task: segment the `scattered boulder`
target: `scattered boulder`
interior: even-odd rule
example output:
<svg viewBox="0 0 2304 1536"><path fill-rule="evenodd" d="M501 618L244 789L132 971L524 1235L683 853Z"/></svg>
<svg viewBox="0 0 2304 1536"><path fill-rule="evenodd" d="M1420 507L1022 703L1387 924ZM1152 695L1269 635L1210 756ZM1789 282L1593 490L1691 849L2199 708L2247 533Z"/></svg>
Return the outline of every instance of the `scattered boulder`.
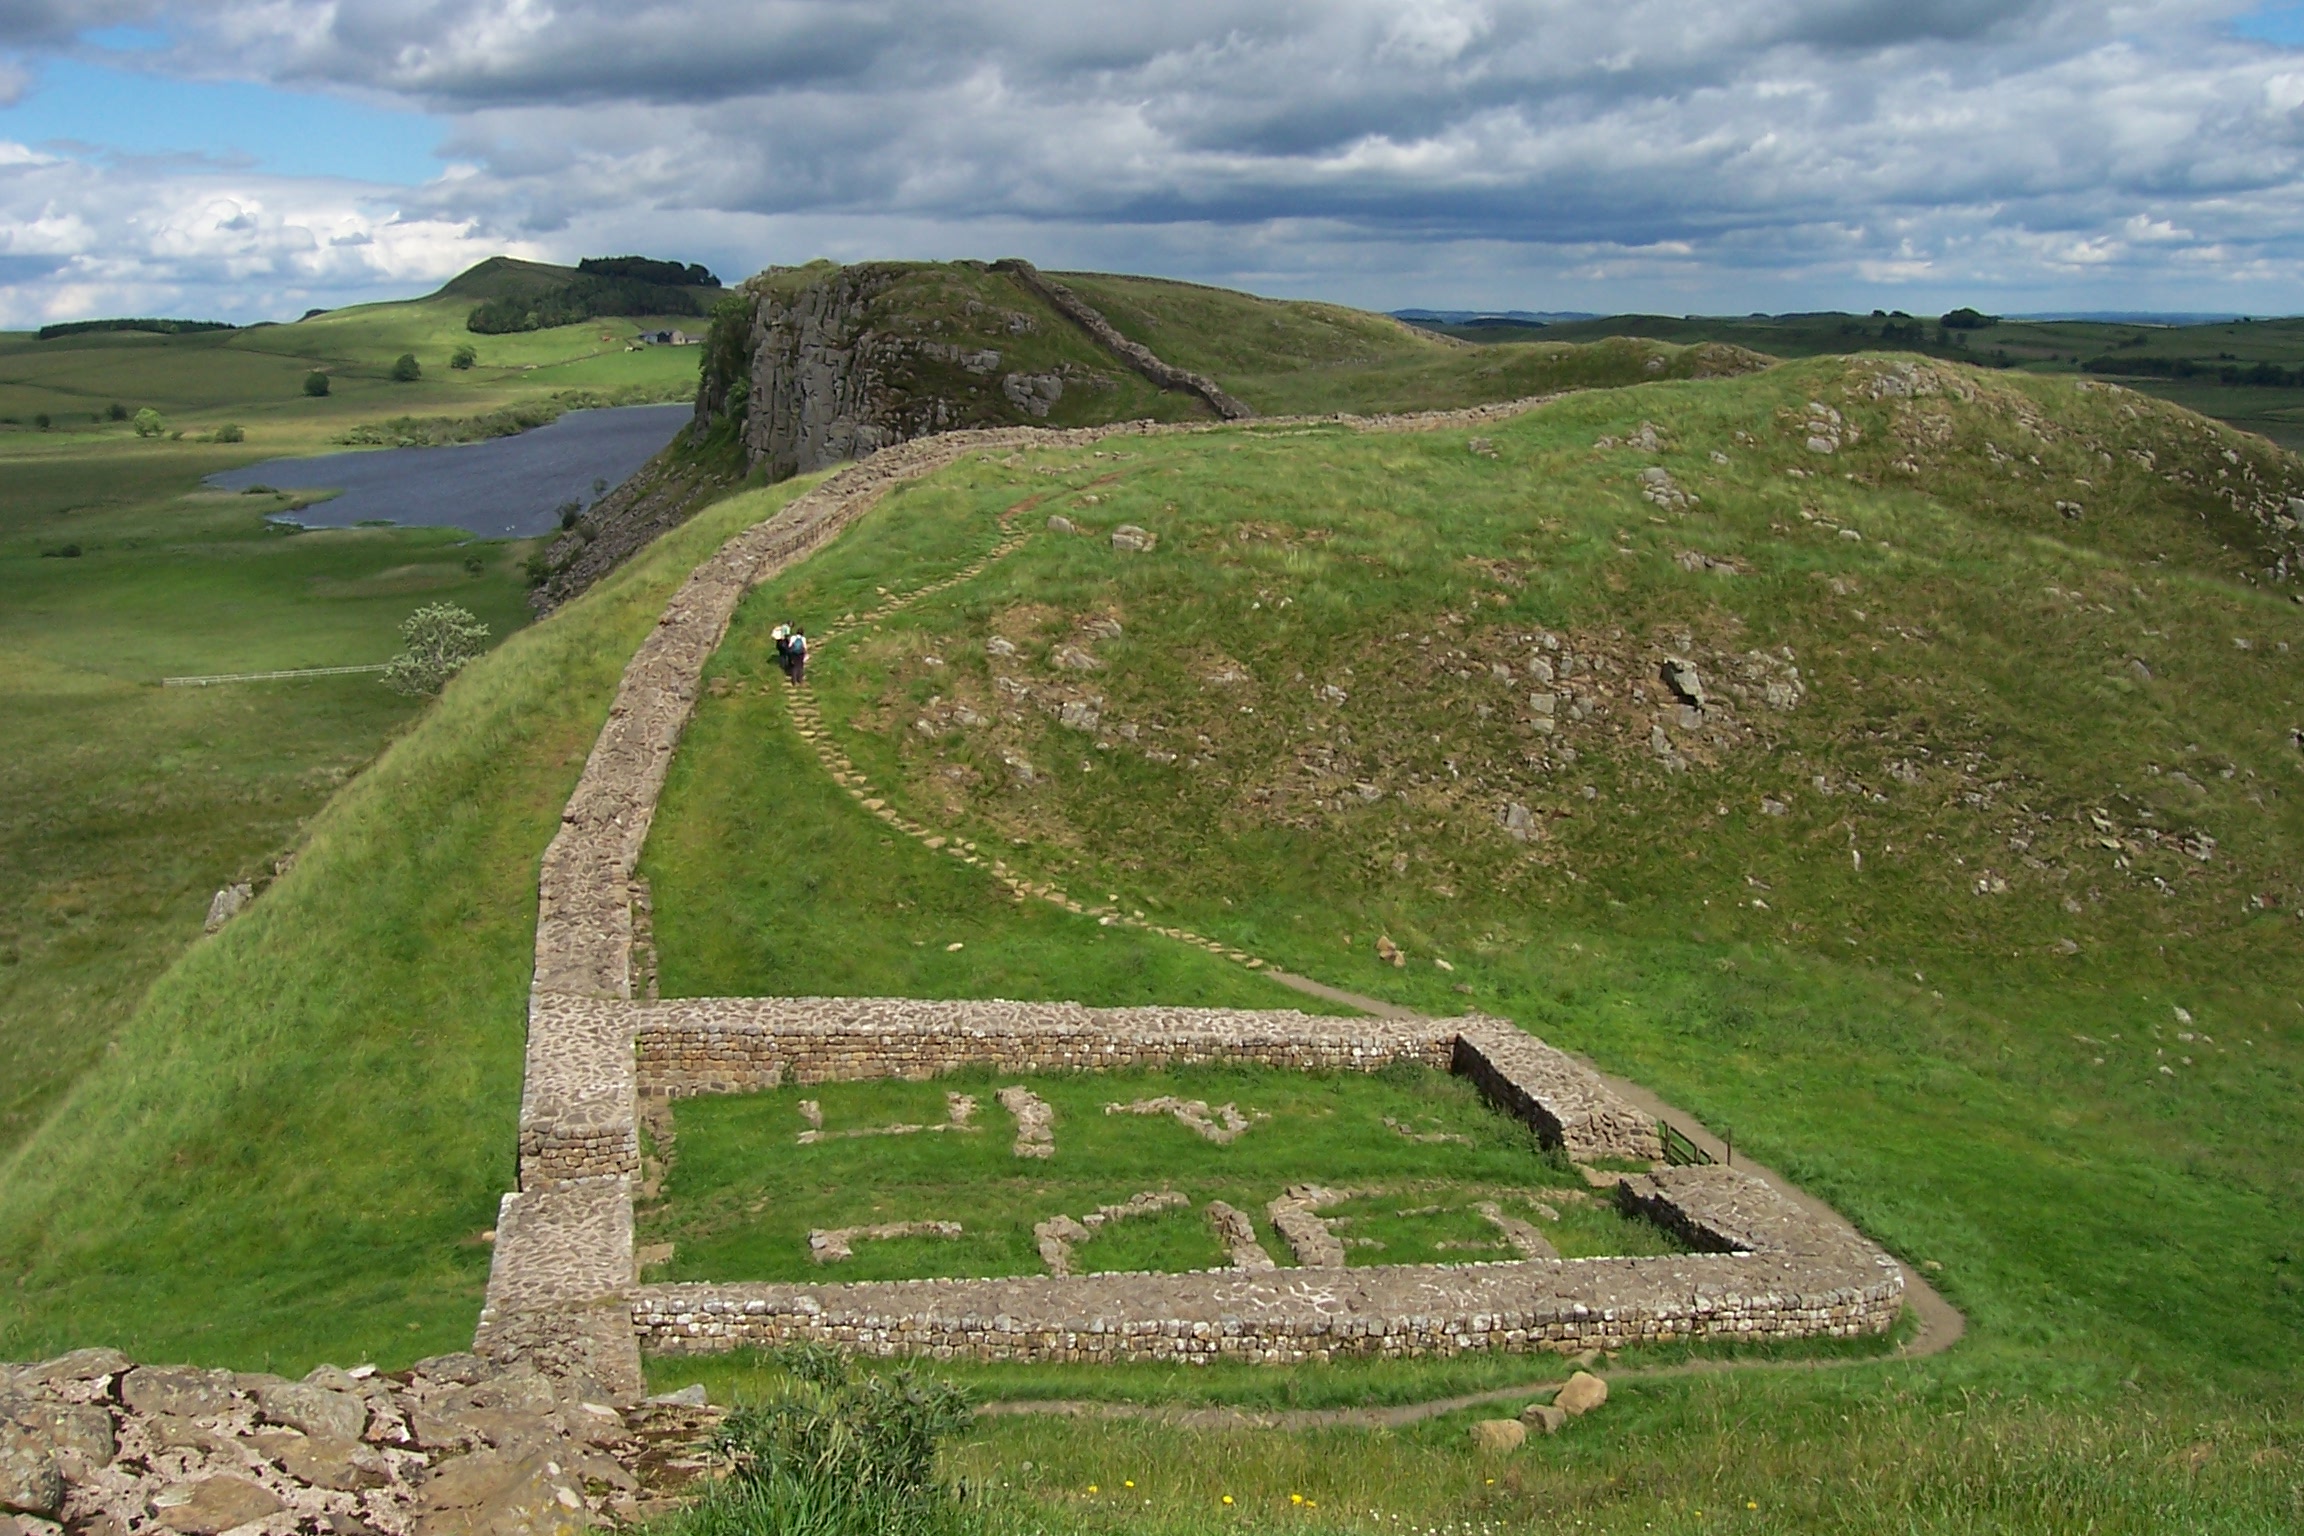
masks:
<svg viewBox="0 0 2304 1536"><path fill-rule="evenodd" d="M1661 668L1662 679L1682 702L1692 707L1701 708L1707 703L1707 697L1699 673L1692 661L1676 656L1667 658Z"/></svg>
<svg viewBox="0 0 2304 1536"><path fill-rule="evenodd" d="M1380 935L1376 942L1376 952L1379 958L1396 967L1404 967L1406 963L1406 954L1390 939L1389 935Z"/></svg>
<svg viewBox="0 0 2304 1536"><path fill-rule="evenodd" d="M1078 645L1065 645L1057 648L1051 656L1052 664L1061 669L1086 672L1101 669L1105 664L1090 652Z"/></svg>
<svg viewBox="0 0 2304 1536"><path fill-rule="evenodd" d="M1524 803L1512 802L1506 806L1502 818L1502 824L1506 834L1521 842L1526 842L1540 836L1539 826L1533 814Z"/></svg>
<svg viewBox="0 0 2304 1536"><path fill-rule="evenodd" d="M1116 552L1139 553L1149 553L1156 547L1157 536L1138 526L1124 524L1115 528L1111 536L1111 545Z"/></svg>
<svg viewBox="0 0 2304 1536"><path fill-rule="evenodd" d="M1069 535L1078 532L1076 525L1068 518L1060 514L1049 516L1046 526L1050 532Z"/></svg>
<svg viewBox="0 0 2304 1536"><path fill-rule="evenodd" d="M211 934L217 932L233 917L246 907L253 898L253 887L247 883L236 883L221 888L215 893L204 923L204 931Z"/></svg>
<svg viewBox="0 0 2304 1536"><path fill-rule="evenodd" d="M1529 1404L1522 1410L1519 1417L1522 1424L1548 1435L1557 1433L1568 1421L1569 1416L1566 1411L1553 1404Z"/></svg>
<svg viewBox="0 0 2304 1536"><path fill-rule="evenodd" d="M1607 1401L1608 1389L1604 1379L1583 1370L1577 1370L1555 1396L1554 1406L1570 1417L1579 1417L1603 1405Z"/></svg>
<svg viewBox="0 0 2304 1536"><path fill-rule="evenodd" d="M1519 1448L1527 1438L1527 1426L1517 1419L1494 1419L1474 1422L1469 1429L1475 1450L1485 1454L1504 1454Z"/></svg>

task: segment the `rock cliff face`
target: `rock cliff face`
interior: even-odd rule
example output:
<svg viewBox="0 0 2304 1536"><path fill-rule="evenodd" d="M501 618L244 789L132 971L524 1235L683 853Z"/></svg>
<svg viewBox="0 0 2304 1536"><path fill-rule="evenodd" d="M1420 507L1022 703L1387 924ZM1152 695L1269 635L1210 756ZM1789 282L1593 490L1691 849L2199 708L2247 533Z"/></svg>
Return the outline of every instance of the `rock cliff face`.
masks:
<svg viewBox="0 0 2304 1536"><path fill-rule="evenodd" d="M902 441L957 429L1031 424L1084 425L1144 416L1173 419L1219 415L1209 396L1215 386L1162 366L1110 348L1102 335L1007 266L877 263L762 274L717 319L698 397L699 431L739 418L748 469L778 479L827 467Z"/></svg>

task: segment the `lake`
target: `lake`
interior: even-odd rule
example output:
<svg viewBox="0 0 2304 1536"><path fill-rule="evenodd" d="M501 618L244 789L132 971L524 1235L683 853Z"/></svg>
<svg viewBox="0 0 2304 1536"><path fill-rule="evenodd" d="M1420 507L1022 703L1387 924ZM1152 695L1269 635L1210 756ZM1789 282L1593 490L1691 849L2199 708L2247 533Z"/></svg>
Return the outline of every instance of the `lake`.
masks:
<svg viewBox="0 0 2304 1536"><path fill-rule="evenodd" d="M688 403L569 411L548 425L512 436L462 445L360 451L306 458L271 460L207 476L208 486L236 491L259 485L300 492L341 491L341 495L311 505L288 519L308 528L338 528L379 521L408 525L457 527L486 538L528 537L557 530L560 506L571 501L592 504L596 479L614 488L662 449L694 414Z"/></svg>

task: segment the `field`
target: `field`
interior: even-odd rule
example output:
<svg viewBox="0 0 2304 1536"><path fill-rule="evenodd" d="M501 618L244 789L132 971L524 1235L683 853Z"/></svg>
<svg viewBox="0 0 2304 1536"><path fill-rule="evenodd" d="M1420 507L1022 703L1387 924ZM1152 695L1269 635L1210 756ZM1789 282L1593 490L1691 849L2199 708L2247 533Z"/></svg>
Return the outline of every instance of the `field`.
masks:
<svg viewBox="0 0 2304 1536"><path fill-rule="evenodd" d="M1 703L11 723L0 763L0 1031L10 1069L0 1076L0 1158L5 1158L86 1068L102 1057L148 985L199 933L211 894L228 882L267 880L308 819L419 711L365 675L209 689L161 689L162 677L380 662L398 648L397 625L420 603L449 599L475 611L499 640L526 622L524 543L477 543L449 530L362 528L295 535L266 523L287 499L204 491L201 476L279 454L324 452L354 428L402 413L460 418L579 391L676 399L693 390L697 348L624 351L607 324L505 337L473 337L461 330L468 300L450 297L343 311L292 325L178 336L102 332L42 342L24 334L0 336L0 552L8 597L0 606ZM169 435L140 439L111 404L161 412ZM424 378L394 384L389 367L403 350L420 354ZM483 365L467 372L447 367L452 347L475 342ZM301 384L315 366L331 373L332 394L311 399ZM246 431L239 444L200 441L228 422Z"/></svg>
<svg viewBox="0 0 2304 1536"><path fill-rule="evenodd" d="M797 741L764 635L780 619L817 629L981 558L1010 522L1033 536L981 574L823 647L810 683L835 742L914 819L1004 848L1012 866L1329 982L1428 1011L1498 1013L1659 1091L1838 1207L1963 1308L1968 1338L1918 1362L1824 1349L1755 1356L1726 1372L1672 1353L1618 1358L1602 1413L1501 1462L1468 1451L1464 1410L1402 1424L1006 1415L984 1418L954 1455L1000 1530L2287 1531L2304 1518L2304 1423L2293 1343L2304 1328L2304 1038L2297 607L2266 573L2289 549L2270 512L2304 489L2296 460L2146 397L2053 378L1822 356L1769 371L1584 393L1479 429L1390 434L1290 425L971 459L897 494L828 551L749 596L711 673L645 854L665 994L788 990L1296 1004L1267 978L1136 928L1020 901L858 811ZM394 1364L468 1342L497 1194L510 1184L536 864L629 655L687 569L798 486L724 500L546 622L518 631L418 715L135 689L100 672L354 654L436 579L511 608L515 552L380 530L288 537L186 486L231 449L109 432L67 451L26 431L4 447L56 488L10 523L11 576L58 594L9 644L45 695L54 755L8 759L30 809L8 847L50 848L10 973L87 988L0 1176L0 1358L107 1341L142 1356L299 1371L324 1358ZM792 1237L881 1183L921 1201L952 1134L796 1146L796 1093L684 1104L661 1229L675 1274L789 1263ZM987 1399L1331 1409L1558 1378L1555 1361L1461 1360L1261 1371L949 1367ZM158 819L102 915L50 923L113 825L71 822L78 781L119 771L113 815L180 814L241 870L295 839L299 859L245 916L167 965L220 873L167 861L192 839ZM938 1114L938 1084L812 1092L832 1128ZM826 1152L833 1175L756 1223L741 1203L768 1150ZM759 1391L772 1361L657 1361L658 1383ZM1077 1214L1154 1170L1114 1163L1049 1207ZM1117 1082L1046 1083L1091 1127ZM1027 1202L956 1183L999 1218L1010 1258ZM135 956L99 954L141 901L156 913ZM1155 1262L1186 1262L1193 1228L1148 1226ZM347 773L390 740L322 809L311 751ZM1126 555L1104 535L1127 521L1159 542ZM42 559L69 528L84 555Z"/></svg>
<svg viewBox="0 0 2304 1536"><path fill-rule="evenodd" d="M2261 435L2292 451L2304 451L2304 383L2224 384L2216 376L2224 369L2274 364L2293 376L2304 363L2304 320L2262 319L2178 326L2082 321L2002 321L1973 329L1946 332L1933 318L1822 313L1748 317L1627 315L1541 326L1489 323L1434 328L1452 338L1513 350L1522 345L1585 342L1634 335L1690 346L1708 342L1740 346L1778 357L1799 358L1890 348L2053 376L2089 371ZM2171 368L2180 364L2198 371L2197 377L2171 377Z"/></svg>
<svg viewBox="0 0 2304 1536"><path fill-rule="evenodd" d="M1486 1107L1468 1083L1425 1068L1375 1075L1203 1070L998 1078L979 1071L921 1083L831 1084L678 1104L676 1151L660 1205L641 1212L642 1243L673 1242L676 1253L648 1278L716 1280L892 1279L1044 1273L1033 1225L1060 1213L1076 1218L1147 1192L1176 1192L1187 1204L1105 1225L1078 1248L1073 1272L1216 1269L1230 1262L1205 1213L1208 1200L1222 1200L1251 1217L1267 1255L1285 1266L1296 1261L1263 1209L1289 1185L1316 1184L1350 1197L1322 1209L1356 1263L1438 1263L1517 1257L1517 1251L1477 1209L1484 1201L1539 1229L1563 1257L1676 1251L1667 1235L1594 1200L1573 1168L1546 1157L1525 1128ZM959 1219L964 1232L864 1242L832 1271L810 1258L810 1230ZM995 1094L1013 1081L1054 1108L1054 1155L1022 1160L1010 1150L1016 1127ZM1163 1098L1196 1103L1227 1141L1215 1141L1170 1114L1127 1111ZM953 1125L949 1093L967 1096L964 1124Z"/></svg>

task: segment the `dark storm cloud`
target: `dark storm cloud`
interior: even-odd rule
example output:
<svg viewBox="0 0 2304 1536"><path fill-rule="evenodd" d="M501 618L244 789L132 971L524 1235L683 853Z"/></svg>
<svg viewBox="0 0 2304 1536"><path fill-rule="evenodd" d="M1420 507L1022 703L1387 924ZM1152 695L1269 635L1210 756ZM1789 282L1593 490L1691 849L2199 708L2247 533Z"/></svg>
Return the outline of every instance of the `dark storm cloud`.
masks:
<svg viewBox="0 0 2304 1536"><path fill-rule="evenodd" d="M178 41L161 67L395 100L441 116L453 173L392 200L441 261L496 241L665 243L668 231L708 231L726 265L814 254L1133 250L1213 278L1257 273L1550 274L1562 281L1702 283L1708 271L1796 285L1938 284L1982 292L2109 282L2271 284L2304 302L2304 62L2222 31L2240 0L1335 0L1320 3L860 0L622 4L604 0L266 0L169 6L152 22ZM0 214L55 234L73 221L126 232L140 183L125 170L107 187L0 160ZM0 36L60 38L118 14L0 0Z"/></svg>

